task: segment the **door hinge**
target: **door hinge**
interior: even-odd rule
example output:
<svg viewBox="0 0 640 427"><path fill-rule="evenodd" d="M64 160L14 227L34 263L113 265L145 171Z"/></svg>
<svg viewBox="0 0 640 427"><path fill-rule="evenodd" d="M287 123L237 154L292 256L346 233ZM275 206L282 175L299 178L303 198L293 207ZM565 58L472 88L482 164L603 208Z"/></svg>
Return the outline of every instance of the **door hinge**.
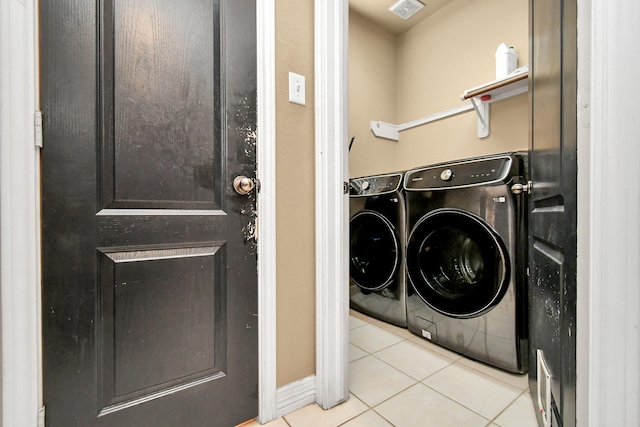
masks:
<svg viewBox="0 0 640 427"><path fill-rule="evenodd" d="M349 183L347 182L343 182L343 194L348 194L349 192Z"/></svg>
<svg viewBox="0 0 640 427"><path fill-rule="evenodd" d="M38 414L37 425L39 427L45 427L45 406L43 406L38 410Z"/></svg>
<svg viewBox="0 0 640 427"><path fill-rule="evenodd" d="M36 110L35 113L35 146L39 148L43 148L42 122L42 113L40 110Z"/></svg>

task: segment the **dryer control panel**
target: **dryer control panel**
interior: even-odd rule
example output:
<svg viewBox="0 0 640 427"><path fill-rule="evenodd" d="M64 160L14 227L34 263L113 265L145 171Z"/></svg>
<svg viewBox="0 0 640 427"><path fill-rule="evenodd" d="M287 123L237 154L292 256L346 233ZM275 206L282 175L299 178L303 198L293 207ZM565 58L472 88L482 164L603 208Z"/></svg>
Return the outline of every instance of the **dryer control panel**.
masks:
<svg viewBox="0 0 640 427"><path fill-rule="evenodd" d="M349 192L350 196L366 196L396 192L400 187L403 175L399 173L396 174L392 174L373 176L351 179L349 183Z"/></svg>
<svg viewBox="0 0 640 427"><path fill-rule="evenodd" d="M409 191L423 191L443 189L459 188L503 182L508 178L513 160L511 156L506 155L497 157L477 159L446 163L408 171L405 177L404 188Z"/></svg>

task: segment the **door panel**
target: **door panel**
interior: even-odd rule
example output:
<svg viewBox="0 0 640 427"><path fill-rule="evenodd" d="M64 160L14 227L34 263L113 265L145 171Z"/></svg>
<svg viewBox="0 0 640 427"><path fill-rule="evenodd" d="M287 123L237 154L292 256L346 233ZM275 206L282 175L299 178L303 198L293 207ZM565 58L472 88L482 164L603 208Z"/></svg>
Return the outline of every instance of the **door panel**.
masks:
<svg viewBox="0 0 640 427"><path fill-rule="evenodd" d="M106 193L114 196L103 201L105 207L185 207L186 201L199 208L219 206L221 186L213 186L221 181L220 146L214 142L221 140L220 111L220 42L218 33L220 16L217 3L205 0L181 2L163 0L105 0L102 15L102 56L103 142L107 154L104 165Z"/></svg>
<svg viewBox="0 0 640 427"><path fill-rule="evenodd" d="M100 303L100 318L98 346L101 350L99 391L103 401L101 412L114 404L147 397L153 394L171 392L177 387L186 387L205 380L213 380L223 374L223 354L215 354L221 348L222 321L219 317L222 279L220 273L225 250L215 247L209 247L102 253L100 258L101 278L99 285Z"/></svg>
<svg viewBox="0 0 640 427"><path fill-rule="evenodd" d="M236 175L255 176L255 1L163 0L106 0L95 2L66 1L41 3L41 85L46 147L42 152L43 201L43 363L47 426L231 426L257 416L257 273L254 235L255 195L239 196L230 185Z"/></svg>
<svg viewBox="0 0 640 427"><path fill-rule="evenodd" d="M537 351L541 350L551 376L550 387L552 399L551 408L546 408L548 419L554 419L554 425L575 426L576 342L576 271L577 189L576 90L576 0L531 0L530 5L531 56L530 61L531 108L532 116L530 159L530 175L533 185L530 201L529 230L529 262L530 386L540 426L543 420L538 405Z"/></svg>

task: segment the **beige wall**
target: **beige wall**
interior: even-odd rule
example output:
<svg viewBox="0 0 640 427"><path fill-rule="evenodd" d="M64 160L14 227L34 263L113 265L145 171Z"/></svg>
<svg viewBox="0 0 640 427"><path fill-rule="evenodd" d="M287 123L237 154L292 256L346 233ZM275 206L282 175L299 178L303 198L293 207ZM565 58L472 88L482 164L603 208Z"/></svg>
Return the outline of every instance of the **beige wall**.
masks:
<svg viewBox="0 0 640 427"><path fill-rule="evenodd" d="M519 67L528 63L528 0L457 0L397 38L396 47L397 76L396 81L396 124L407 122L461 105L460 96L465 90L493 80L495 76L495 50L501 42L514 46L519 56ZM395 143L396 153L388 156L391 161L372 156L365 157L353 151L349 163L363 170L362 162L371 162L370 170L401 170L442 161L513 150L526 150L528 145L528 96L524 94L492 104L490 136L484 139L477 138L477 119L475 113L469 112L402 132L399 142ZM378 116L369 120L384 120ZM352 97L363 96L349 92Z"/></svg>
<svg viewBox="0 0 640 427"><path fill-rule="evenodd" d="M457 0L397 39L354 14L350 19L350 135L357 136L350 154L350 176L360 176L403 169L439 161L487 153L528 148L527 96L523 95L493 104L491 112L491 136L483 140L477 139L475 114L468 113L401 133L400 142L378 139L372 136L368 126L370 119L401 123L460 105L459 97L464 90L492 80L495 75L494 52L500 42L515 46L520 58L519 66L526 64L528 41L527 0ZM313 72L314 63L313 0L280 0L276 2L277 190L277 386L281 387L315 373L315 300L314 125ZM306 106L288 103L288 71L304 75L307 83Z"/></svg>
<svg viewBox="0 0 640 427"><path fill-rule="evenodd" d="M370 129L370 121L374 119L395 124L397 111L396 98L396 82L397 78L396 55L396 37L350 9L349 30L349 135L356 137L349 155L350 159L349 168L350 177L355 177L390 172L396 167L397 142L374 137Z"/></svg>
<svg viewBox="0 0 640 427"><path fill-rule="evenodd" d="M313 86L314 72L314 0L277 0L276 5L276 142L277 243L277 387L282 386L314 374L315 368L315 213L314 149L315 143ZM306 106L288 103L288 74L289 70L306 77Z"/></svg>

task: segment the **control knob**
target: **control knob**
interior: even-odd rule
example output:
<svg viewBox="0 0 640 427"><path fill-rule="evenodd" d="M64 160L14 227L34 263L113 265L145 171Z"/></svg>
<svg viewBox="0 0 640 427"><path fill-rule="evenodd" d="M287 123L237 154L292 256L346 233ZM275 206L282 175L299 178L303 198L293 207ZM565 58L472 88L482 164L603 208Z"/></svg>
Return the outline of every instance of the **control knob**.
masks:
<svg viewBox="0 0 640 427"><path fill-rule="evenodd" d="M449 181L454 178L453 172L451 169L447 168L448 169L443 170L440 175L441 180L445 181Z"/></svg>

